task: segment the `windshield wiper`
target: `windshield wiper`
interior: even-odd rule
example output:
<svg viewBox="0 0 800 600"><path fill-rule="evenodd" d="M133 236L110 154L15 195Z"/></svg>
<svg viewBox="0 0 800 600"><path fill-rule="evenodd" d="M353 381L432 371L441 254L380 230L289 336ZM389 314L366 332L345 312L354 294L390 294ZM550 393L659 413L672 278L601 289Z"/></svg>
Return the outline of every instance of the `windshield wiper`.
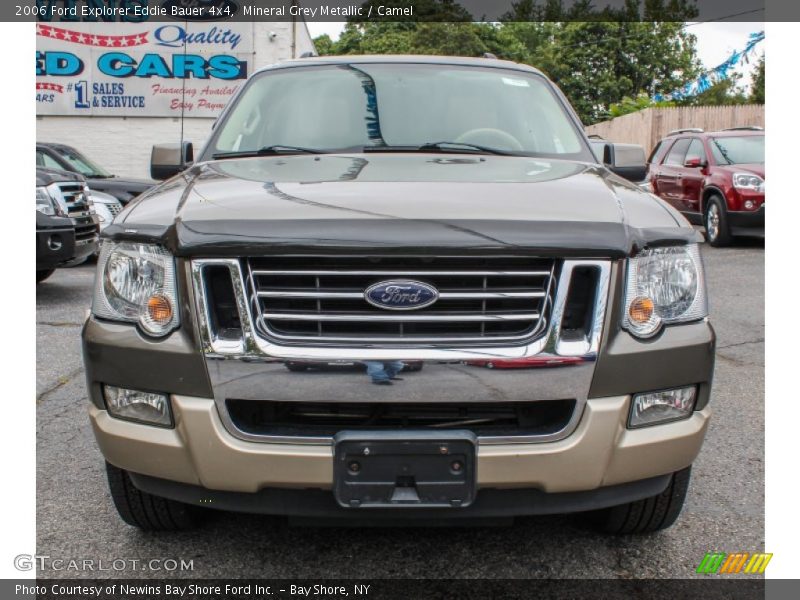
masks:
<svg viewBox="0 0 800 600"><path fill-rule="evenodd" d="M474 144L457 142L442 141L440 142L428 142L421 145L376 145L363 147L363 152L428 152L432 151L451 152L459 153L459 152L491 154L508 156L513 154L506 151L498 149Z"/></svg>
<svg viewBox="0 0 800 600"><path fill-rule="evenodd" d="M216 153L212 155L212 159L236 158L240 158L279 154L297 154L301 153L322 154L321 150L296 146L284 145L277 144L262 147L256 150L234 151Z"/></svg>
<svg viewBox="0 0 800 600"><path fill-rule="evenodd" d="M450 146L457 147L454 149L461 149L474 151L491 154L502 155L510 155L509 152L499 149L475 144L449 141L440 141L438 142L428 142L418 147L418 150L422 151L433 150L448 150Z"/></svg>

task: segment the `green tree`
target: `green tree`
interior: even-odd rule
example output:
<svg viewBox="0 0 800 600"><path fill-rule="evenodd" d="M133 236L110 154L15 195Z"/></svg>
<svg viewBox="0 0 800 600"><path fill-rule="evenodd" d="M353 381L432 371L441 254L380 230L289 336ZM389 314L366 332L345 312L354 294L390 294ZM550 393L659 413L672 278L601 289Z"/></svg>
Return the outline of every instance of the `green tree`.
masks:
<svg viewBox="0 0 800 600"><path fill-rule="evenodd" d="M528 49L528 63L540 68L559 85L585 122L589 124L608 118L610 104L620 102L625 96L633 98L641 94L667 93L680 86L697 74L699 67L695 47L695 37L685 31L682 22L666 22L584 21L580 22L510 22L505 24Z"/></svg>
<svg viewBox="0 0 800 600"><path fill-rule="evenodd" d="M765 103L765 56L763 53L757 64L753 75L750 96L750 100L752 103L763 104Z"/></svg>
<svg viewBox="0 0 800 600"><path fill-rule="evenodd" d="M679 101L676 103L685 106L712 106L735 105L748 104L748 99L740 85L742 75L737 73L732 73L728 78L720 81L710 86L706 91Z"/></svg>
<svg viewBox="0 0 800 600"><path fill-rule="evenodd" d="M318 55L322 56L334 54L334 50L336 43L332 40L328 34L323 34L313 39L314 46Z"/></svg>
<svg viewBox="0 0 800 600"><path fill-rule="evenodd" d="M378 22L366 24L348 23L337 41L332 43L327 35L320 36L314 40L319 55L366 54L412 54L478 56L488 52L505 59L525 62L528 54L524 45L506 28L496 24L463 22L417 22L407 23Z"/></svg>
<svg viewBox="0 0 800 600"><path fill-rule="evenodd" d="M609 117L614 118L649 108L676 106L675 103L670 101L663 101L657 102L651 99L649 95L643 93L633 97L626 96L618 103L612 103L609 108Z"/></svg>

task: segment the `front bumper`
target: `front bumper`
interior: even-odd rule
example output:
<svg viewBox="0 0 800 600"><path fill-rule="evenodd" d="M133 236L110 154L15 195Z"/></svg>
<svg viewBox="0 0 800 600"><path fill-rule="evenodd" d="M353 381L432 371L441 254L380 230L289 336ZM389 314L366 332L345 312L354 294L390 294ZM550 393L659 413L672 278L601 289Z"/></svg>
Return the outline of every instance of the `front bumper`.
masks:
<svg viewBox="0 0 800 600"><path fill-rule="evenodd" d="M54 269L66 263L75 256L75 234L74 229L71 225L67 227L58 227L38 229L36 233L37 243L36 270L47 270Z"/></svg>
<svg viewBox="0 0 800 600"><path fill-rule="evenodd" d="M599 488L595 490L576 492L548 493L533 488L519 489L484 489L479 491L474 502L468 506L456 510L445 508L417 508L406 510L372 508L367 512L355 513L338 505L329 491L314 489L266 488L254 493L215 491L200 487L132 473L131 478L137 488L148 493L193 505L211 506L219 510L249 513L256 513L315 519L335 519L335 523L403 523L439 525L445 520L468 521L474 519L505 519L517 516L572 513L601 509L651 497L663 492L669 484L671 475L666 475L629 483Z"/></svg>
<svg viewBox="0 0 800 600"><path fill-rule="evenodd" d="M740 236L761 237L765 237L765 206L763 203L758 210L752 211L729 211L727 214L732 234Z"/></svg>
<svg viewBox="0 0 800 600"><path fill-rule="evenodd" d="M333 480L333 454L331 446L255 442L238 439L226 431L212 399L173 395L172 404L176 427L165 429L114 419L104 410L91 406L90 415L96 439L105 458L117 467L144 475L197 486L210 490L251 493L270 488L309 488L330 490ZM710 413L708 408L696 412L687 420L635 430L626 429L630 396L589 399L577 429L567 438L554 442L535 444L478 445L477 482L479 488L535 488L548 493L583 491L646 479L674 472L690 465L700 451Z"/></svg>

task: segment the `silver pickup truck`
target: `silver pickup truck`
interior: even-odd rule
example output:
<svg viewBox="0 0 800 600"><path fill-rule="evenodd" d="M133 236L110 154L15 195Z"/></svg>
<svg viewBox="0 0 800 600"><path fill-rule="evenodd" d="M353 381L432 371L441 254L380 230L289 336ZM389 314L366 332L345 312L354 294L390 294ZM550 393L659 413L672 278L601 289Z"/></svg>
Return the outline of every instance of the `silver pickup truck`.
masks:
<svg viewBox="0 0 800 600"><path fill-rule="evenodd" d="M669 205L614 173L615 165L597 162L577 116L556 86L533 67L485 58L350 56L297 59L256 72L228 105L196 160L190 145L154 147L151 173L165 182L134 200L103 234L93 306L82 333L93 430L106 462L112 498L123 520L142 529L182 529L196 525L208 509L358 520L439 520L589 511L600 528L617 533L651 532L669 526L678 517L708 423L716 335L710 325L698 233Z"/></svg>

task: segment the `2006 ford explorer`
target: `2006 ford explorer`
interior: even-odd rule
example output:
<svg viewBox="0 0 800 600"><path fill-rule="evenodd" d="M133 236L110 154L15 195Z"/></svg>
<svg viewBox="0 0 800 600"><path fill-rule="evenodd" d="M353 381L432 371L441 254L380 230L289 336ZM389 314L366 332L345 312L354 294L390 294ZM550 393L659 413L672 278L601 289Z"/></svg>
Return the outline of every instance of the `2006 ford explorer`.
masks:
<svg viewBox="0 0 800 600"><path fill-rule="evenodd" d="M82 333L93 430L106 461L111 494L123 521L146 530L183 529L196 525L209 508L329 519L425 521L588 511L602 530L619 533L650 532L672 525L680 511L708 423L715 337L708 320L705 280L694 229L669 205L613 173L618 165L597 163L577 116L556 86L532 67L489 58L351 56L301 59L266 68L252 76L228 105L195 161L189 144L155 146L152 159L153 177L168 180L134 200L104 232L92 309Z"/></svg>

